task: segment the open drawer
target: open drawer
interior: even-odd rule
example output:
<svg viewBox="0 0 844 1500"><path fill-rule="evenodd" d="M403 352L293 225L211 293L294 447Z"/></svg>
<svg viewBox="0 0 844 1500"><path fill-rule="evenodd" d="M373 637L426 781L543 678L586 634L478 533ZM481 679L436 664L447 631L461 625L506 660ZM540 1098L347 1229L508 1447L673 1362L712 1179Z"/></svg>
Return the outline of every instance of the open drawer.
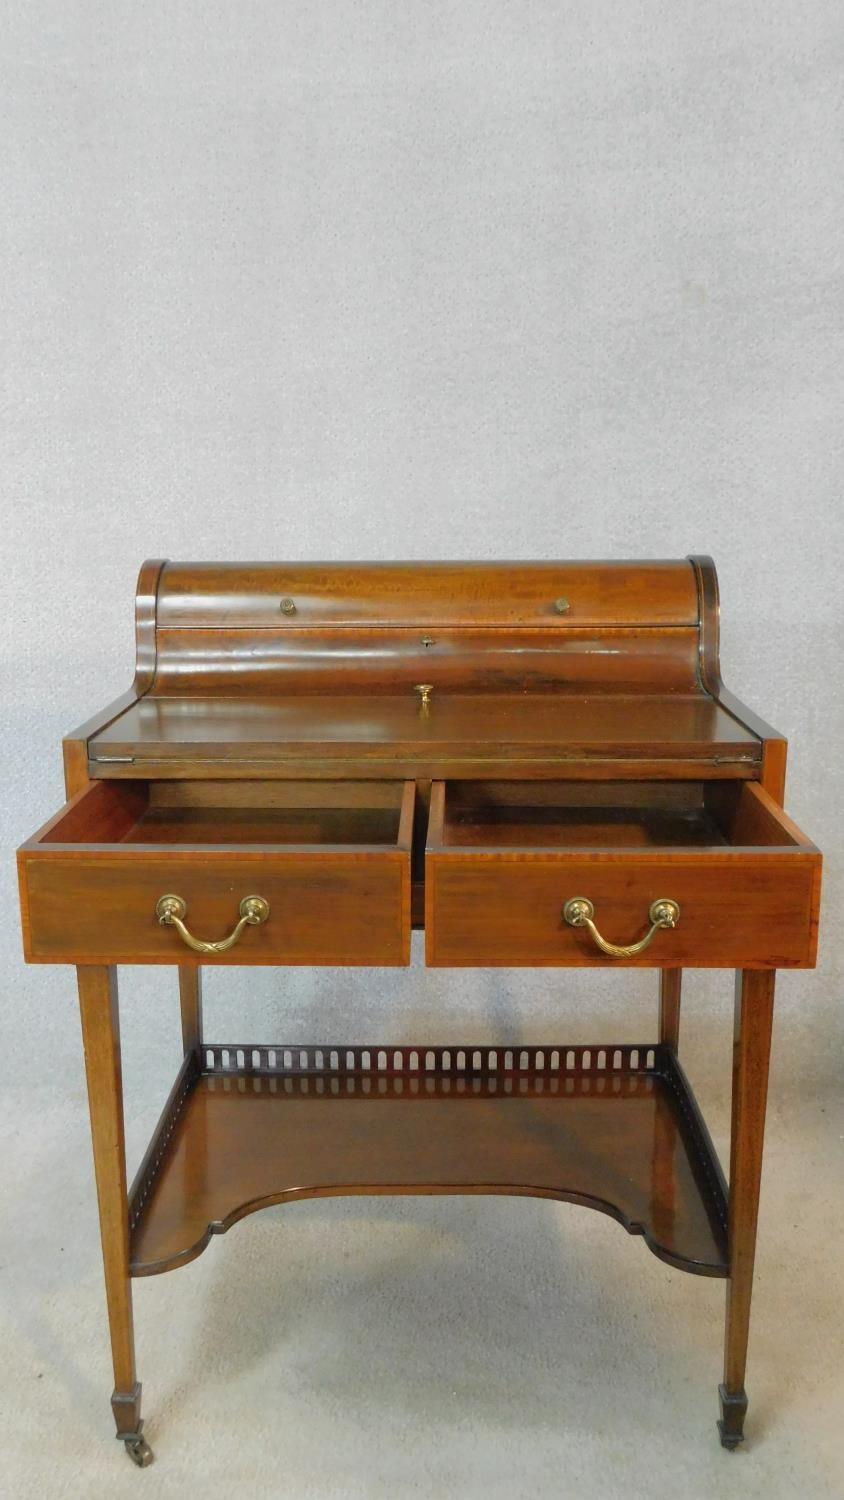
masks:
<svg viewBox="0 0 844 1500"><path fill-rule="evenodd" d="M401 965L410 961L410 858L415 790L413 782L159 782L101 781L91 783L18 851L26 958L35 962L365 965Z"/></svg>
<svg viewBox="0 0 844 1500"><path fill-rule="evenodd" d="M604 966L622 963L658 967L811 967L815 962L821 855L760 786L753 782L665 783L488 783L434 782L426 857L426 953L429 966Z"/></svg>

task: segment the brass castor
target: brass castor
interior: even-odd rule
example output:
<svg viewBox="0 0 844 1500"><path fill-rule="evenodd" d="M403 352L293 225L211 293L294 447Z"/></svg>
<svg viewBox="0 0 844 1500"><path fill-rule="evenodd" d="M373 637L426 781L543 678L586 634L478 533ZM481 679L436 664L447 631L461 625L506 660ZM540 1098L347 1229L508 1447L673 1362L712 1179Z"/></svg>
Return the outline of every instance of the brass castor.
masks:
<svg viewBox="0 0 844 1500"><path fill-rule="evenodd" d="M735 1451L744 1441L743 1435L734 1435L726 1433L722 1430L721 1422L718 1424L721 1446L728 1451Z"/></svg>
<svg viewBox="0 0 844 1500"><path fill-rule="evenodd" d="M153 1462L154 1454L145 1437L141 1434L124 1439L126 1452L134 1464L140 1467L147 1467Z"/></svg>

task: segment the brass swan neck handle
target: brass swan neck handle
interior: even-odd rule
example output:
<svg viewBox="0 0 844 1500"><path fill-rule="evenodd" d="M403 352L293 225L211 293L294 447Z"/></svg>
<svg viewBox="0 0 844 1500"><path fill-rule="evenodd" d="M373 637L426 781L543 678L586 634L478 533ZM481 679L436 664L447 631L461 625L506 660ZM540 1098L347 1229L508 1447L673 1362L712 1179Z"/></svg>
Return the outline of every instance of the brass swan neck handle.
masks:
<svg viewBox="0 0 844 1500"><path fill-rule="evenodd" d="M650 930L638 941L624 946L611 943L600 934L594 922L594 905L588 898L576 897L567 901L563 909L563 916L566 923L574 928L586 928L599 949L610 957L619 958L629 958L638 955L648 947L659 930L676 928L680 917L680 908L677 902L667 898L661 898L653 901L649 909Z"/></svg>
<svg viewBox="0 0 844 1500"><path fill-rule="evenodd" d="M269 917L269 904L262 896L247 896L240 902L238 923L227 937L215 942L198 939L191 934L184 922L187 911L186 901L178 895L166 894L159 898L155 908L155 914L161 924L175 927L185 944L194 951L205 954L218 954L230 950L238 941L245 927L249 925L261 925Z"/></svg>

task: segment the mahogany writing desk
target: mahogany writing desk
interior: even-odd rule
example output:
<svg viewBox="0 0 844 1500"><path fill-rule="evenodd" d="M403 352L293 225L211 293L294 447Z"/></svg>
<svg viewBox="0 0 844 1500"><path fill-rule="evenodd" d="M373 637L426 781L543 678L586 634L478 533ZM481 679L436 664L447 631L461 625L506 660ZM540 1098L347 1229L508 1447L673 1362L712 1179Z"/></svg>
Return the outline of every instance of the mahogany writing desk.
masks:
<svg viewBox="0 0 844 1500"><path fill-rule="evenodd" d="M335 1194L468 1193L539 1195L608 1212L672 1266L728 1281L720 1434L727 1448L741 1441L747 1403L744 1384L776 968L814 965L821 856L782 810L786 742L724 690L719 676L717 580L708 558L677 562L327 565L145 563L137 592L137 671L133 689L63 741L68 802L19 852L24 939L28 961L77 965L114 1372L116 1432L137 1464L148 1463L133 1346L131 1279L183 1266L247 1212L292 1198ZM435 1046L369 1042L351 1036L333 1041L210 1042L201 1029L201 964L407 965L412 926L424 927L428 966L650 967L660 971L659 1027L639 1044ZM132 1186L127 1190L115 964L177 965L185 1057ZM683 966L737 970L729 1189L677 1055Z"/></svg>

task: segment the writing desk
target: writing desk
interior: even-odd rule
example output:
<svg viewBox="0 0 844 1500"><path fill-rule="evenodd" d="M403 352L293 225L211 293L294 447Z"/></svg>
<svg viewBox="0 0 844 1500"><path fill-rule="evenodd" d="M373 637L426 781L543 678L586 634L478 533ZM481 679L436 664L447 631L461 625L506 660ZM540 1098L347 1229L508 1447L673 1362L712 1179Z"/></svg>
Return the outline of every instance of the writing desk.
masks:
<svg viewBox="0 0 844 1500"><path fill-rule="evenodd" d="M137 668L133 688L63 741L68 803L18 852L26 959L77 966L114 1373L117 1434L136 1464L148 1464L133 1344L132 1279L183 1266L244 1215L273 1202L336 1194L469 1193L535 1195L583 1204L611 1215L671 1266L727 1280L727 1315L719 1433L726 1448L741 1442L747 1402L744 1385L776 968L814 965L821 856L783 811L786 741L725 690L719 675L717 579L710 559L673 562L312 564L144 564L136 597ZM347 1038L214 1042L202 1031L201 965L407 965L412 927L424 927L427 966L646 967L660 971L658 1025L638 1043L452 1046L359 1040L352 1016ZM116 974L120 962L177 966L184 1059L132 1185L127 1187ZM682 967L736 970L729 1189L678 1055Z"/></svg>

